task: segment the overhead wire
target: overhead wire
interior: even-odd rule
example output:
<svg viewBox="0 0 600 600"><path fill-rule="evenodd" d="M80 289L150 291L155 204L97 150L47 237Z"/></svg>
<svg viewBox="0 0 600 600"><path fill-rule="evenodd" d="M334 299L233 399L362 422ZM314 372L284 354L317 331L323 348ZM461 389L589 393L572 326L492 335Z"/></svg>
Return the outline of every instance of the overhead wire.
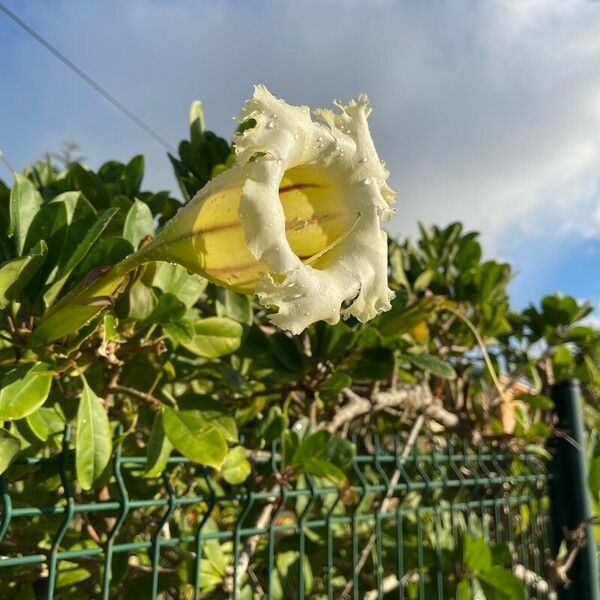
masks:
<svg viewBox="0 0 600 600"><path fill-rule="evenodd" d="M90 76L68 58L40 34L7 7L4 3L0 1L0 10L4 13L23 30L42 45L66 66L121 112L158 142L171 153L176 153L176 149L162 136L147 123L128 108Z"/></svg>

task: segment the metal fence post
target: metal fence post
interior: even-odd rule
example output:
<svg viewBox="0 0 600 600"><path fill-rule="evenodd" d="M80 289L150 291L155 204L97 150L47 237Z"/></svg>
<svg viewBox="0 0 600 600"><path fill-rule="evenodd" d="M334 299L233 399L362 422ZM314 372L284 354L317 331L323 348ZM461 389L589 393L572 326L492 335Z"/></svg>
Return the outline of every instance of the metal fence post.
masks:
<svg viewBox="0 0 600 600"><path fill-rule="evenodd" d="M555 405L554 410L561 435L554 437L549 444L553 459L550 466L552 477L549 484L553 537L553 557L557 554L563 535L564 527L571 531L586 521L585 530L587 543L578 553L568 575L572 582L568 589L559 587L559 600L600 600L600 584L594 532L589 521L592 515L588 484L587 454L585 448L582 410L579 383L575 380L567 380L553 385L551 394Z"/></svg>

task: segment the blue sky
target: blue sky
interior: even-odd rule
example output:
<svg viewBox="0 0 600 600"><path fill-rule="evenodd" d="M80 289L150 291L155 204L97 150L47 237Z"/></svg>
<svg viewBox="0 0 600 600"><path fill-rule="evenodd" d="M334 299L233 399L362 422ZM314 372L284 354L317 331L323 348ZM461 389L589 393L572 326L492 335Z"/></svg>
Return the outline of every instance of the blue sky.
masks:
<svg viewBox="0 0 600 600"><path fill-rule="evenodd" d="M233 130L232 119L256 83L262 82L289 102L320 106L367 91L375 108L370 121L379 152L390 168L392 185L399 193L398 214L388 228L399 236L414 234L417 220L443 225L456 219L481 232L486 256L510 260L518 274L510 289L516 306L522 306L548 292L559 291L600 302L600 3L583 0L519 0L431 2L377 0L259 2L191 0L146 0L79 2L72 0L7 0L10 7L173 144L186 136L188 104L196 97L204 102L208 126L227 138ZM124 160L139 152L147 156L147 187L176 190L164 149L127 119L0 13L1 60L0 65L0 148L16 168L74 138L93 167L112 157Z"/></svg>

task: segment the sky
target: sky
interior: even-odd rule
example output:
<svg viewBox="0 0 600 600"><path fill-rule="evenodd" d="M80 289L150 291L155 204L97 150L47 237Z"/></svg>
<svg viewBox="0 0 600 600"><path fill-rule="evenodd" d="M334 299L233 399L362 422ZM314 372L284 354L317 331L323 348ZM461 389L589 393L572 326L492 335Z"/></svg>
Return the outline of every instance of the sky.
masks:
<svg viewBox="0 0 600 600"><path fill-rule="evenodd" d="M480 233L486 257L510 261L517 275L509 288L514 305L522 307L554 291L589 299L600 309L600 2L588 0L493 0L467 1L339 0L249 1L235 0L95 0L3 0L9 7L173 145L187 136L187 114L191 100L202 99L208 128L229 139L234 129L233 119L258 82L289 102L321 107L366 91L374 109L369 121L378 152L388 165L391 185L398 193L397 215L388 226L389 233L401 237L415 234L417 222L444 225L457 220ZM114 157L124 161L141 152L147 157L146 188L177 190L165 150L0 12L0 149L17 170L47 151L58 151L66 140L76 140L93 168Z"/></svg>

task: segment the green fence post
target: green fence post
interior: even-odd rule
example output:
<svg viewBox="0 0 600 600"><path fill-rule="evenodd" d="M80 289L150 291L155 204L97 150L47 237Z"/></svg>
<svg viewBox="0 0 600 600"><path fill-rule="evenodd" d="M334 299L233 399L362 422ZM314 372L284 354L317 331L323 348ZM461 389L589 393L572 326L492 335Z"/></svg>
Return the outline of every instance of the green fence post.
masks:
<svg viewBox="0 0 600 600"><path fill-rule="evenodd" d="M555 558L563 536L564 527L571 531L584 522L587 543L578 553L568 575L572 582L568 589L560 587L558 594L559 600L600 600L600 585L594 532L590 522L592 515L588 486L587 467L587 454L585 450L583 423L579 383L575 380L567 380L553 385L551 394L555 405L554 412L557 419L556 425L560 434L551 440L550 447L553 458L550 468L552 477L549 483L553 536L553 554Z"/></svg>

